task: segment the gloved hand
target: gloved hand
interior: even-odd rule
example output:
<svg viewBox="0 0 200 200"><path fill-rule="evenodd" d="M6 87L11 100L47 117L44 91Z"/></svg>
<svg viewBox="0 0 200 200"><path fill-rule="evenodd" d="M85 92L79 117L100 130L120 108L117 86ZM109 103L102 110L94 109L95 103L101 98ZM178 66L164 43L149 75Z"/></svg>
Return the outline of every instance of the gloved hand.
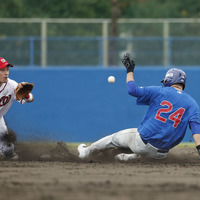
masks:
<svg viewBox="0 0 200 200"><path fill-rule="evenodd" d="M135 63L134 60L130 60L130 56L127 52L124 56L123 60L122 58L122 63L123 63L127 70L127 73L132 72L133 72L135 67Z"/></svg>
<svg viewBox="0 0 200 200"><path fill-rule="evenodd" d="M16 99L19 100L27 97L32 90L34 85L32 84L34 83L22 82L18 84L14 91L16 95Z"/></svg>
<svg viewBox="0 0 200 200"><path fill-rule="evenodd" d="M199 161L200 159L200 145L199 145L197 146L196 147L196 148L199 154Z"/></svg>

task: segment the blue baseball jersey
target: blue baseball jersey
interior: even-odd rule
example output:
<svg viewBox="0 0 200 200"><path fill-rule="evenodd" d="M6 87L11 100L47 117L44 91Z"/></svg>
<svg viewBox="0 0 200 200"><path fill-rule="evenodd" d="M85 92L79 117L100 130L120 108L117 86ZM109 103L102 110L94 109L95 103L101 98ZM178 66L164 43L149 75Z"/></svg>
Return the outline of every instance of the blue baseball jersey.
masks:
<svg viewBox="0 0 200 200"><path fill-rule="evenodd" d="M199 107L195 100L188 94L183 91L179 91L172 87L165 87L153 86L151 87L144 87L138 88L137 104L142 105L149 105L149 108L140 125L138 128L138 132L140 133L142 138L157 148L162 149L170 149L172 148L181 142L185 134L187 127L190 122L200 123L199 116Z"/></svg>

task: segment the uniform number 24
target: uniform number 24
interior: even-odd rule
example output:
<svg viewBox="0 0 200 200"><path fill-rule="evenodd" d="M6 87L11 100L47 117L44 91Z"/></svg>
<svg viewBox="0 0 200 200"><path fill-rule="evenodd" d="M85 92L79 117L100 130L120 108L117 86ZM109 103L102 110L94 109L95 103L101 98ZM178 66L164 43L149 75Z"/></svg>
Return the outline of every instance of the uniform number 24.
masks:
<svg viewBox="0 0 200 200"><path fill-rule="evenodd" d="M160 116L161 113L167 113L171 111L173 107L171 103L167 101L163 100L165 101L162 101L160 105L165 106L167 106L167 108L160 108L157 112L155 118L156 119L165 123L168 120L165 118ZM176 128L178 126L181 121L181 119L185 111L185 109L183 108L179 108L179 109L172 113L168 118L170 120L174 121L173 127Z"/></svg>

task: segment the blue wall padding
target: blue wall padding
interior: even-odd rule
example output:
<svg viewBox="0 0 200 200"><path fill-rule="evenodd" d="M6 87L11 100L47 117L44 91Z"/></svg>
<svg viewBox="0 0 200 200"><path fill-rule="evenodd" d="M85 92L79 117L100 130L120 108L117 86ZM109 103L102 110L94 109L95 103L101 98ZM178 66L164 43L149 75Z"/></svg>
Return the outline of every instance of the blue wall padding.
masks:
<svg viewBox="0 0 200 200"><path fill-rule="evenodd" d="M17 133L18 140L51 140L71 142L93 142L105 136L126 128L138 127L148 107L136 105L136 99L127 94L126 79L126 72L124 68L98 68L94 69L88 68L32 68L28 69L20 68L10 69L10 78L19 82L23 81L34 82L35 86L33 92L35 99L33 103L22 105L15 101L5 117L7 125ZM135 78L137 86L159 85L167 70L164 68L152 68L136 68L135 73ZM185 91L194 97L199 105L200 99L199 78L200 68L183 68L187 74L188 77ZM111 75L116 76L116 82L113 84L108 83L107 78ZM190 141L191 137L191 133L189 129L183 141Z"/></svg>

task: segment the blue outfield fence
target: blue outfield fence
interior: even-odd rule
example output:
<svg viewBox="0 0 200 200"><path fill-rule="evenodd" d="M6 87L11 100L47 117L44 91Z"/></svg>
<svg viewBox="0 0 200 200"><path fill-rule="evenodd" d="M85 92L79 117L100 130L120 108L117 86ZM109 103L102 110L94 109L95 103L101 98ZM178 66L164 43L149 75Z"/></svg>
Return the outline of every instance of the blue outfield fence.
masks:
<svg viewBox="0 0 200 200"><path fill-rule="evenodd" d="M121 59L126 52L128 52L137 59L137 66L169 66L174 65L182 67L187 66L199 66L200 60L200 37L170 37L166 38L162 37L116 37L114 38L110 37L106 38L102 37L48 37L44 38L38 37L0 37L0 45L5 47L1 52L1 56L15 64L15 66L32 67L69 66L79 66L100 67L121 66Z"/></svg>
<svg viewBox="0 0 200 200"><path fill-rule="evenodd" d="M36 100L32 103L22 105L15 101L5 117L7 125L17 133L18 141L29 140L50 140L72 142L93 142L105 136L126 128L136 128L140 123L148 107L149 106L140 106L136 105L136 99L127 93L126 82L126 73L124 69L120 68L111 68L107 69L99 68L54 68L14 68L10 69L10 78L19 82L23 81L34 82L35 86L33 92ZM143 68L137 67L135 70L135 79L138 86L159 85L167 70L163 68L154 67ZM199 82L200 68L191 68L182 68L187 74L187 83L185 91L189 93L199 104L200 100L199 87L198 89ZM110 75L116 76L116 82L110 85L107 80ZM188 141L192 138L189 128L183 141Z"/></svg>

